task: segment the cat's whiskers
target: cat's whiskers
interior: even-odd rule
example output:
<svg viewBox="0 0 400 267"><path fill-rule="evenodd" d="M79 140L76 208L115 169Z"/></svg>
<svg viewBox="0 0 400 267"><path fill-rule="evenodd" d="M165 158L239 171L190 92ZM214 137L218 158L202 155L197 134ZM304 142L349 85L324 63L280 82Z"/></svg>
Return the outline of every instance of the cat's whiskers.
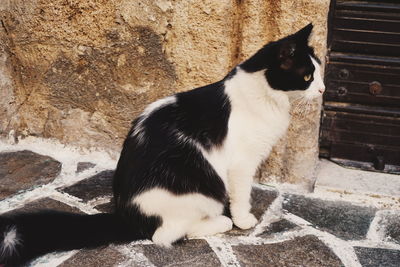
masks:
<svg viewBox="0 0 400 267"><path fill-rule="evenodd" d="M297 111L297 108L302 105L304 100L304 96L300 96L298 97L291 101L293 102L291 102L293 109L292 107L292 111Z"/></svg>
<svg viewBox="0 0 400 267"><path fill-rule="evenodd" d="M291 113L294 114L295 114L300 117L303 117L311 111L312 107L312 102L310 99L306 98L303 96L299 96L292 101L292 106Z"/></svg>

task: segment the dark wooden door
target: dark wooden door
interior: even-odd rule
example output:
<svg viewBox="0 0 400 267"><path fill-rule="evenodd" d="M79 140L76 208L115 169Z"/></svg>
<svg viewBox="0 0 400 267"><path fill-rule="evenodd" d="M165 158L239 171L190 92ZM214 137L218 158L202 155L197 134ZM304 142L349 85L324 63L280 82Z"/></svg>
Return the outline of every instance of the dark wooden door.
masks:
<svg viewBox="0 0 400 267"><path fill-rule="evenodd" d="M328 49L325 77L327 91L324 96L324 106L321 124L320 143L320 156L325 157L342 164L365 169L396 173L400 173L400 0L362 0L358 1L340 0L332 0L329 18Z"/></svg>

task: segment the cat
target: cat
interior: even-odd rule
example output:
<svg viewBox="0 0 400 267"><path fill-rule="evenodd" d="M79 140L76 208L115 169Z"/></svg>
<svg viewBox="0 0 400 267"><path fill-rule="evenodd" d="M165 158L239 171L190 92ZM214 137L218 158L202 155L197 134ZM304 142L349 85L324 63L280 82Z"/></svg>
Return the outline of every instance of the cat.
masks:
<svg viewBox="0 0 400 267"><path fill-rule="evenodd" d="M201 237L229 231L234 224L241 229L248 229L257 225L257 219L250 212L250 195L253 177L260 163L267 158L272 148L285 133L290 121L288 92L301 90L304 99L313 99L321 96L325 90L320 71L320 62L307 42L314 26L310 24L297 32L282 39L267 44L247 60L237 66L221 81L161 99L149 105L134 122L124 142L113 180L115 213L86 215L48 211L25 213L0 217L1 242L0 246L0 263L11 264L22 263L48 252L104 245L113 242L125 242L141 239L151 239L155 244L166 247L185 237ZM224 216L224 207L229 207L230 216Z"/></svg>

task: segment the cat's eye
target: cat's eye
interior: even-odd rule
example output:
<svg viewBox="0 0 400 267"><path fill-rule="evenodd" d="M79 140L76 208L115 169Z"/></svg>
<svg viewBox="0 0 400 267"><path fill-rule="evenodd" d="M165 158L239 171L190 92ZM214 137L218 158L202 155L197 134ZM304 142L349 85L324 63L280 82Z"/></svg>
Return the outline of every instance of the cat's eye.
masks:
<svg viewBox="0 0 400 267"><path fill-rule="evenodd" d="M310 73L309 75L305 75L304 78L305 81L309 81L311 78L312 77Z"/></svg>

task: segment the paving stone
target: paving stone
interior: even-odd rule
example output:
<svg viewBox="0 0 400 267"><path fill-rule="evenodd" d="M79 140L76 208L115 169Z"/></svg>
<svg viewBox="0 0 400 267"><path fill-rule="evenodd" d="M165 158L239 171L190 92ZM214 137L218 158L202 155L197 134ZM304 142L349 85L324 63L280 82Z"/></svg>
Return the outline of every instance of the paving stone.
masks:
<svg viewBox="0 0 400 267"><path fill-rule="evenodd" d="M400 244L400 215L391 215L393 216L388 216L386 219L386 224L385 235L387 239L387 240L395 242Z"/></svg>
<svg viewBox="0 0 400 267"><path fill-rule="evenodd" d="M276 198L278 194L274 191L267 190L263 190L255 187L253 187L251 195L251 207L252 205L251 211L255 216L256 218L260 220L265 211L268 209L271 204ZM250 234L254 229L242 230L235 226L234 226L232 230L226 233L226 235L233 236L246 235L246 236ZM227 215L230 216L230 214Z"/></svg>
<svg viewBox="0 0 400 267"><path fill-rule="evenodd" d="M244 230L243 230L234 225L232 229L232 230L229 231L224 233L224 235L229 236L247 236L251 234L254 229L255 228Z"/></svg>
<svg viewBox="0 0 400 267"><path fill-rule="evenodd" d="M257 188L253 187L253 189L251 195L252 200L251 204L252 206L251 211L255 216L258 219L260 219L264 213L269 207L274 200L275 200L278 195L277 191L264 190Z"/></svg>
<svg viewBox="0 0 400 267"><path fill-rule="evenodd" d="M328 201L317 199L312 199L297 195L286 195L283 204L283 209L300 217L310 222L316 227L335 235L346 240L354 239L356 240L363 239L368 231L371 222L375 215L376 209L365 207L355 206L346 202L338 201Z"/></svg>
<svg viewBox="0 0 400 267"><path fill-rule="evenodd" d="M150 262L157 266L173 266L175 267L180 266L185 267L189 266L193 267L197 266L201 267L206 266L222 266L215 254L209 246L205 240L186 240L173 245L173 248L168 249L164 248L154 245L141 245L135 246L135 250L144 254L148 258Z"/></svg>
<svg viewBox="0 0 400 267"><path fill-rule="evenodd" d="M114 211L114 204L112 199L111 201L106 203L95 206L94 208L102 212L106 213L110 213Z"/></svg>
<svg viewBox="0 0 400 267"><path fill-rule="evenodd" d="M96 164L89 162L78 162L77 166L76 173L79 173L91 168L92 168L97 165Z"/></svg>
<svg viewBox="0 0 400 267"><path fill-rule="evenodd" d="M355 247L355 251L362 266L365 267L375 267L379 266L386 267L400 267L400 250L394 250L377 248Z"/></svg>
<svg viewBox="0 0 400 267"><path fill-rule="evenodd" d="M79 198L86 202L93 199L100 197L111 196L112 194L112 180L114 172L113 170L107 170L99 173L91 177L81 181L73 185L66 188L60 189L62 191Z"/></svg>
<svg viewBox="0 0 400 267"><path fill-rule="evenodd" d="M50 198L43 198L28 203L23 206L23 207L10 211L4 214L12 214L18 212L28 212L32 211L48 209L53 210L69 212L78 213L84 213L76 207L72 207L66 204Z"/></svg>
<svg viewBox="0 0 400 267"><path fill-rule="evenodd" d="M276 222L272 223L268 226L265 229L262 233L257 236L262 237L267 237L272 235L275 234L284 232L298 228L298 229L301 227L299 227L295 224L284 219L283 219Z"/></svg>
<svg viewBox="0 0 400 267"><path fill-rule="evenodd" d="M316 237L309 235L311 236L297 237L292 240L279 243L259 245L240 245L232 247L235 254L241 265L242 266L266 266L270 267L277 266L305 266L310 267L319 266L343 266L343 265L337 256L323 243Z"/></svg>
<svg viewBox="0 0 400 267"><path fill-rule="evenodd" d="M74 267L78 266L83 267L87 267L110 266L115 266L124 262L127 260L126 256L122 254L115 249L110 247L105 248L91 249L86 250L86 249L80 251L76 254L62 263L59 267Z"/></svg>
<svg viewBox="0 0 400 267"><path fill-rule="evenodd" d="M22 151L12 152L6 152L0 153L0 200L10 196L22 190L26 190L36 186L46 184L54 180L60 173L62 164L50 157L38 154L27 150Z"/></svg>

